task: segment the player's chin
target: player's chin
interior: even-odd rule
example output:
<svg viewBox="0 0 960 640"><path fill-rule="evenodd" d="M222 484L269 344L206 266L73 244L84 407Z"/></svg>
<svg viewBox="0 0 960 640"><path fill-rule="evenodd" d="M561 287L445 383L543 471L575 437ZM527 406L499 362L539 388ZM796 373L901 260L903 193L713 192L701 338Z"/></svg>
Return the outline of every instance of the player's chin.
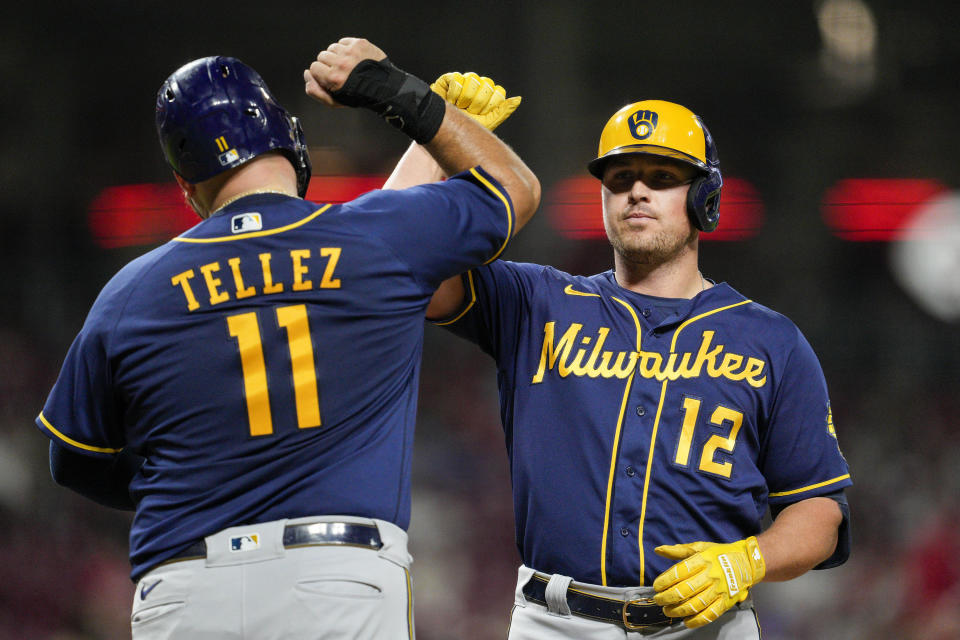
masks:
<svg viewBox="0 0 960 640"><path fill-rule="evenodd" d="M634 243L612 242L614 250L628 263L633 264L652 264L657 262L660 252L651 249L647 246L639 245Z"/></svg>
<svg viewBox="0 0 960 640"><path fill-rule="evenodd" d="M662 243L662 239L652 229L644 228L619 228L615 234L607 234L612 235L611 242L614 246L621 248L625 251L631 253L635 252L644 253L654 250Z"/></svg>

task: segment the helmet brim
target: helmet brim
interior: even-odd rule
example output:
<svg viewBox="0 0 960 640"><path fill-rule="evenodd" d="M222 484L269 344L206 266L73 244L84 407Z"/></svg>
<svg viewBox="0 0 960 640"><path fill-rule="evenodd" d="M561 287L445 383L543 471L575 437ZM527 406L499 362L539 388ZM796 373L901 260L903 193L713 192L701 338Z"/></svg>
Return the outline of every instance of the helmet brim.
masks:
<svg viewBox="0 0 960 640"><path fill-rule="evenodd" d="M707 165L700 160L688 154L662 146L645 144L637 144L618 147L588 163L587 167L590 173L598 179L602 179L605 166L610 159L616 156L641 154L665 157L692 165L702 171L708 171Z"/></svg>

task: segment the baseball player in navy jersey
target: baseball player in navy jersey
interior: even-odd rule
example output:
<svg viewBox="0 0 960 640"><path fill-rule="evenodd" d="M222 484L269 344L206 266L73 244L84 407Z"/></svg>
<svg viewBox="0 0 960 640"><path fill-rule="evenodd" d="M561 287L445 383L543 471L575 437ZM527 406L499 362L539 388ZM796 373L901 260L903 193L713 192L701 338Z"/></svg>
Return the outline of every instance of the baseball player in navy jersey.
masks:
<svg viewBox="0 0 960 640"><path fill-rule="evenodd" d="M158 90L156 128L167 160L201 223L124 267L101 291L74 343L36 424L51 440L51 469L57 481L101 503L135 511L130 537L132 576L137 583L132 614L133 638L358 639L412 638L414 634L406 532L410 511L410 463L425 308L440 281L497 257L537 207L540 184L521 160L492 134L433 93L423 81L396 68L377 47L363 39L344 38L320 53L304 74L307 93L322 103L369 107L419 142L453 179L400 192L375 191L339 206L305 201L311 166L299 123L280 106L257 73L235 58L211 57L193 61L174 72Z"/></svg>
<svg viewBox="0 0 960 640"><path fill-rule="evenodd" d="M842 490L852 482L836 439L825 380L817 357L797 327L787 318L700 274L697 239L718 226L722 178L715 144L701 119L682 105L650 99L617 110L601 132L598 156L587 166L599 182L604 224L613 250L613 269L590 277L571 275L550 267L497 260L444 283L432 299L427 317L473 342L495 359L514 497L517 544L522 558L509 636L513 640L559 638L608 640L636 637L752 639L761 637L749 590L761 580L779 581L843 563L849 554L849 510ZM492 79L456 73L442 76L432 89L482 121ZM441 172L421 152L416 163L400 164L388 184L403 187ZM769 507L773 524L763 531L762 520Z"/></svg>

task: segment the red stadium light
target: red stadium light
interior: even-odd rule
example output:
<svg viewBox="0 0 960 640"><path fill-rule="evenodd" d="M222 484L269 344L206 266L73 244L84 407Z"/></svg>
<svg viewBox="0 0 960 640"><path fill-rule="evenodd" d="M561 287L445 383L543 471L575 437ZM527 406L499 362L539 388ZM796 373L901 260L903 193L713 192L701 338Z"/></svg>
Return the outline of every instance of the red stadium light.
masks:
<svg viewBox="0 0 960 640"><path fill-rule="evenodd" d="M305 199L317 202L337 204L351 200L371 190L380 189L388 176L377 176L325 175L327 176L312 176Z"/></svg>
<svg viewBox="0 0 960 640"><path fill-rule="evenodd" d="M176 183L163 184L140 184L109 187L100 192L91 203L88 209L88 224L95 242L102 248L111 248L151 244L168 240L200 221L198 216L185 202L183 194Z"/></svg>
<svg viewBox="0 0 960 640"><path fill-rule="evenodd" d="M97 245L103 248L115 248L148 245L165 242L199 222L199 218L186 203L177 183L123 185L105 188L95 197L88 208L88 226ZM384 176L316 176L311 179L307 193L307 199L325 203L342 203L371 190L380 188L386 179Z"/></svg>
<svg viewBox="0 0 960 640"><path fill-rule="evenodd" d="M825 193L821 209L823 218L833 234L845 240L864 242L893 240L907 227L910 221L926 202L947 188L936 180L924 179L845 179L838 182Z"/></svg>
<svg viewBox="0 0 960 640"><path fill-rule="evenodd" d="M579 176L560 181L550 191L545 201L547 217L553 227L563 236L573 238L606 238L602 220L602 210L600 202L600 184L594 177ZM757 190L749 181L740 178L725 178L720 208L720 225L715 232L701 234L702 241L739 241L755 236L763 225L764 217L764 207Z"/></svg>

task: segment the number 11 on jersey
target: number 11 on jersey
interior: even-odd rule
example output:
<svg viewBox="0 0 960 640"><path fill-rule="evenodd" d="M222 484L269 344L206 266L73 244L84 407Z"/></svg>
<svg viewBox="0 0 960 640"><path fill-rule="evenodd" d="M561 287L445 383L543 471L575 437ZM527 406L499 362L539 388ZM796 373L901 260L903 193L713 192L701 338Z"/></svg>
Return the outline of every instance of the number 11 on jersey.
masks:
<svg viewBox="0 0 960 640"><path fill-rule="evenodd" d="M271 435L273 428L260 326L255 311L226 317L230 335L236 339L240 354L240 360L251 436ZM302 304L275 308L278 325L286 330L291 363L298 427L302 429L321 426L321 422L315 364L306 306Z"/></svg>

